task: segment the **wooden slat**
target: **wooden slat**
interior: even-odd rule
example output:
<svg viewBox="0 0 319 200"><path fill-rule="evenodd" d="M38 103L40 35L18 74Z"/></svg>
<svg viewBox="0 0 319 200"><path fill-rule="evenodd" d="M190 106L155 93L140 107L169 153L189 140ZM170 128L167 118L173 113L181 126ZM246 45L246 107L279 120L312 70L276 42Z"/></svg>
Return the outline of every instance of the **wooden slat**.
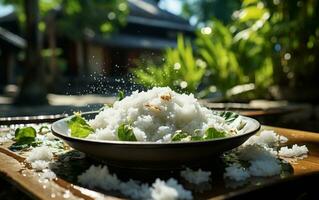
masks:
<svg viewBox="0 0 319 200"><path fill-rule="evenodd" d="M84 188L74 185L62 179L57 178L52 181L48 181L40 182L38 173L28 168L24 161L23 157L14 153L10 151L6 148L0 146L0 176L4 178L29 196L34 199L39 199L48 200L46 199L63 200L67 199L74 200L84 199L87 200L92 200L97 198L101 199L102 198L110 200L116 200L117 198L109 196L106 196L100 193L93 191L88 190Z"/></svg>

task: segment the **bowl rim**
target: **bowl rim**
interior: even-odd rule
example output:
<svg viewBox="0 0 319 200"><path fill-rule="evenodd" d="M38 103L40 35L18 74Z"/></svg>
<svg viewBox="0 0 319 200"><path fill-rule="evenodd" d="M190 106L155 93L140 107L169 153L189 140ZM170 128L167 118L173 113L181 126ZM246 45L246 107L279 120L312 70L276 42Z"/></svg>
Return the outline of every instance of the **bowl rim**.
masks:
<svg viewBox="0 0 319 200"><path fill-rule="evenodd" d="M211 143L213 142L227 140L255 134L256 133L260 130L261 126L260 122L253 118L241 115L238 115L246 119L251 120L255 125L256 123L256 128L250 131L244 133L231 136L227 137L212 139L196 141L187 141L165 142L159 142L131 141L127 141L105 140L97 140L93 139L81 138L71 136L61 133L58 131L56 129L57 124L65 122L69 119L75 116L76 115L72 115L67 117L66 117L54 122L51 126L51 130L53 134L54 135L62 139L69 141L85 142L90 143L100 144L119 145L142 146L140 145L147 146L165 146L194 145ZM91 111L89 112L84 112L80 114L82 115L97 114L100 112L98 111ZM231 112L233 111L228 111ZM232 112L235 113L237 112Z"/></svg>

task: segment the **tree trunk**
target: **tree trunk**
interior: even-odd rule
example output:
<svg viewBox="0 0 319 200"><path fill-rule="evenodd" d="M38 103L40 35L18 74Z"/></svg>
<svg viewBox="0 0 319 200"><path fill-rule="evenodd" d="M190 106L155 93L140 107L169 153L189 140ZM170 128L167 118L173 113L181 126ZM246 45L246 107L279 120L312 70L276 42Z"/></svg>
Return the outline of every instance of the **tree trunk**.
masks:
<svg viewBox="0 0 319 200"><path fill-rule="evenodd" d="M51 54L49 60L49 70L50 74L48 74L48 78L47 82L49 85L49 87L54 88L54 83L57 79L58 73L59 75L59 70L57 66L57 61L56 42L56 32L55 15L52 11L48 16L46 20L47 28L48 44L50 51L51 49Z"/></svg>
<svg viewBox="0 0 319 200"><path fill-rule="evenodd" d="M25 71L21 86L20 91L16 99L16 103L20 105L34 105L47 104L47 100L46 95L47 93L44 79L45 77L44 70L41 65L40 46L38 25L39 19L39 4L38 0L24 0L24 6L26 17L26 37L27 43L26 54Z"/></svg>

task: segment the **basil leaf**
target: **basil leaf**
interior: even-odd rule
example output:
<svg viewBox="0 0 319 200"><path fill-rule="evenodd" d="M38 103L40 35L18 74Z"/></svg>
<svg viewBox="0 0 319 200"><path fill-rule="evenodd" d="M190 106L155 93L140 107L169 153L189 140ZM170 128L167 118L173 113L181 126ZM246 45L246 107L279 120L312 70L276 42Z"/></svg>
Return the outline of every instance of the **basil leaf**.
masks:
<svg viewBox="0 0 319 200"><path fill-rule="evenodd" d="M23 149L28 148L31 146L35 147L40 145L43 142L36 140L36 130L32 127L24 127L22 128L17 128L15 132L15 141L17 141L8 148L13 151L18 151Z"/></svg>
<svg viewBox="0 0 319 200"><path fill-rule="evenodd" d="M117 99L118 97L118 101L120 101L125 98L125 94L124 91L121 90L118 92Z"/></svg>
<svg viewBox="0 0 319 200"><path fill-rule="evenodd" d="M86 121L86 120L79 115L75 115L74 117L70 119L67 123L69 128L71 131L71 136L75 137L84 138L86 137L94 131L94 130Z"/></svg>
<svg viewBox="0 0 319 200"><path fill-rule="evenodd" d="M181 131L181 130L177 130L179 131L176 131L174 135L172 137L171 141L181 141L183 139L188 137L189 135L186 133Z"/></svg>
<svg viewBox="0 0 319 200"><path fill-rule="evenodd" d="M18 151L31 147L31 146L34 147L40 146L42 143L43 142L37 140L29 143L21 143L17 142L13 144L8 148L13 151Z"/></svg>
<svg viewBox="0 0 319 200"><path fill-rule="evenodd" d="M224 118L227 123L231 123L232 122L240 116L236 113L228 111L224 111L218 114L220 115L220 116Z"/></svg>
<svg viewBox="0 0 319 200"><path fill-rule="evenodd" d="M130 125L127 125L123 123L123 124L120 125L117 130L117 133L119 140L124 141L137 141L137 140L134 134L133 129Z"/></svg>
<svg viewBox="0 0 319 200"><path fill-rule="evenodd" d="M35 141L36 135L36 130L32 127L22 127L24 128L20 128L16 129L15 134L15 141L20 144L30 144Z"/></svg>
<svg viewBox="0 0 319 200"><path fill-rule="evenodd" d="M207 140L205 139L209 139L220 138L225 137L226 133L222 131L218 131L218 130L212 127L211 127L206 130L204 135L203 138L203 139Z"/></svg>

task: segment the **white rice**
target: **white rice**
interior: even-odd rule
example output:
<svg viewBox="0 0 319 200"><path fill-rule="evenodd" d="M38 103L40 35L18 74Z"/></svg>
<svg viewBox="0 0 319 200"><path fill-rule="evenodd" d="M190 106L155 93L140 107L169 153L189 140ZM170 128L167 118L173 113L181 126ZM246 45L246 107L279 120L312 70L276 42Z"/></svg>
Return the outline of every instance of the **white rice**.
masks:
<svg viewBox="0 0 319 200"><path fill-rule="evenodd" d="M280 162L278 159L274 158L272 159L266 159L254 160L250 161L250 167L248 168L250 176L257 176L261 177L274 176L280 174L281 170L281 167Z"/></svg>
<svg viewBox="0 0 319 200"><path fill-rule="evenodd" d="M260 159L265 160L272 158L274 158L277 156L277 152L270 148L269 148L255 144L253 145L247 145L239 148L237 154L238 152L238 158L245 161L256 160Z"/></svg>
<svg viewBox="0 0 319 200"><path fill-rule="evenodd" d="M47 134L45 135L48 140L55 140L59 138L57 137L56 136L51 133L53 132L47 132L49 133L45 133Z"/></svg>
<svg viewBox="0 0 319 200"><path fill-rule="evenodd" d="M37 171L41 171L49 167L49 162L42 160L35 160L35 161L31 163L33 169L35 169Z"/></svg>
<svg viewBox="0 0 319 200"><path fill-rule="evenodd" d="M107 190L118 190L119 188L120 182L116 175L111 175L108 170L107 166L96 166L92 165L89 169L78 177L78 181L82 184L89 187L89 188L93 188L98 187Z"/></svg>
<svg viewBox="0 0 319 200"><path fill-rule="evenodd" d="M0 144L5 143L12 140L13 136L12 134L7 134L5 135L0 137Z"/></svg>
<svg viewBox="0 0 319 200"><path fill-rule="evenodd" d="M131 124L135 136L138 141L148 141L167 142L171 141L171 135L175 133L175 131L180 130L194 136L195 129L200 136L202 136L208 127L213 127L220 131L224 131L229 135L235 134L230 131L234 129L234 124L232 125L225 124L225 119L214 114L212 110L206 108L200 105L196 98L191 93L190 95L177 93L167 87L154 87L154 88L145 92L139 92L135 91L132 95L127 97L120 101L116 101L113 105L113 107L106 108L97 115L95 119L89 122L92 127L96 129L95 133L89 135L87 138L103 140L118 140L117 133L117 129L121 123Z"/></svg>
<svg viewBox="0 0 319 200"><path fill-rule="evenodd" d="M244 152L241 152L239 158L240 160L249 161L249 168L242 167L239 163L235 163L225 168L224 177L230 179L237 181L243 181L252 176L263 177L279 175L281 172L281 167L280 162L277 157L270 153L265 149L261 146L255 145L249 145L248 148L244 148Z"/></svg>
<svg viewBox="0 0 319 200"><path fill-rule="evenodd" d="M178 192L174 188L167 186L165 182L158 179L157 179L153 185L153 188L151 188L151 193L152 199L157 200L172 200L177 199L178 195Z"/></svg>
<svg viewBox="0 0 319 200"><path fill-rule="evenodd" d="M94 166L92 165L89 169L79 176L78 177L78 182L87 187L92 188L100 188L106 190L114 190L119 191L123 194L133 199L153 199L157 200L176 199L183 199L188 200L193 198L191 192L184 189L182 185L178 184L176 180L172 178L165 182L159 179L156 179L151 188L148 184L144 184L134 180L130 180L127 182L123 182L119 180L115 174L111 174L106 166Z"/></svg>
<svg viewBox="0 0 319 200"><path fill-rule="evenodd" d="M243 167L239 164L237 163L235 163L225 168L224 178L226 178L237 181L243 181L250 177L250 175L248 171Z"/></svg>
<svg viewBox="0 0 319 200"><path fill-rule="evenodd" d="M178 184L176 180L172 178L171 178L165 182L159 179L156 179L155 183L153 183L152 187L150 190L152 199L157 200L174 200L178 199L189 200L193 199L192 193L191 192L184 189L182 185Z"/></svg>
<svg viewBox="0 0 319 200"><path fill-rule="evenodd" d="M293 148L283 147L281 147L279 151L279 156L288 157L298 157L304 155L308 153L308 149L305 145L299 146L295 144L291 147Z"/></svg>
<svg viewBox="0 0 319 200"><path fill-rule="evenodd" d="M52 160L53 156L53 154L50 149L46 146L41 146L39 147L33 148L32 150L26 159L29 162L33 162L37 160L49 161Z"/></svg>
<svg viewBox="0 0 319 200"><path fill-rule="evenodd" d="M42 180L51 180L56 178L56 174L52 171L48 169L44 169L42 175L41 173L40 180L44 181Z"/></svg>
<svg viewBox="0 0 319 200"><path fill-rule="evenodd" d="M118 190L124 195L133 199L142 199L140 200L146 199L150 199L151 194L150 193L150 189L148 184L143 183L130 179L129 181L120 183L120 187Z"/></svg>
<svg viewBox="0 0 319 200"><path fill-rule="evenodd" d="M249 138L244 144L245 145L255 144L268 146L272 146L276 145L280 143L284 143L288 141L287 137L281 136L277 134L272 130L264 130L260 132L259 135L255 135Z"/></svg>
<svg viewBox="0 0 319 200"><path fill-rule="evenodd" d="M238 181L242 181L252 176L264 177L271 176L279 175L282 169L280 160L279 160L278 156L287 157L295 157L303 155L309 153L307 148L304 144L303 146L293 145L292 148L285 147L281 147L279 151L277 151L277 146L288 141L287 137L280 136L273 131L267 130L266 131L262 131L257 135L253 136L248 140L241 146L234 150L235 156L234 163L229 166L225 169L224 177L230 179ZM249 162L249 167L245 168L238 163L237 164L237 160Z"/></svg>
<svg viewBox="0 0 319 200"><path fill-rule="evenodd" d="M209 171L204 171L200 169L196 171L193 170L189 168L186 168L186 169L180 172L181 176L190 183L195 184L199 184L207 182L210 180L211 172Z"/></svg>
<svg viewBox="0 0 319 200"><path fill-rule="evenodd" d="M117 178L116 174L110 174L110 173L107 166L96 166L92 165L89 169L79 176L78 177L78 181L79 183L88 187L92 189L95 188L100 188L109 191L120 191L121 193L134 199L146 199L150 196L149 187L148 185L140 185L137 181L131 180L127 182L122 182Z"/></svg>

